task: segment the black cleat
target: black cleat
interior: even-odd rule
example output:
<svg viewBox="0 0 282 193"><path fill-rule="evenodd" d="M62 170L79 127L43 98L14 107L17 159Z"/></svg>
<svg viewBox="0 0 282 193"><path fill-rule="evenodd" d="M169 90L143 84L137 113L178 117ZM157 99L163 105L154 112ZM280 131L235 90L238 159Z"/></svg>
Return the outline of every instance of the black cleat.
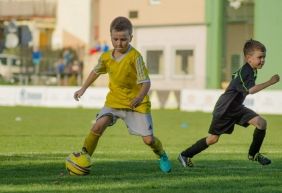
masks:
<svg viewBox="0 0 282 193"><path fill-rule="evenodd" d="M251 156L251 155L248 156L249 160L256 161L258 162L262 165L267 165L271 164L271 160L265 156L259 153L258 152L255 156Z"/></svg>
<svg viewBox="0 0 282 193"><path fill-rule="evenodd" d="M183 156L182 154L179 154L178 159L182 166L185 167L193 167L193 164L191 158Z"/></svg>

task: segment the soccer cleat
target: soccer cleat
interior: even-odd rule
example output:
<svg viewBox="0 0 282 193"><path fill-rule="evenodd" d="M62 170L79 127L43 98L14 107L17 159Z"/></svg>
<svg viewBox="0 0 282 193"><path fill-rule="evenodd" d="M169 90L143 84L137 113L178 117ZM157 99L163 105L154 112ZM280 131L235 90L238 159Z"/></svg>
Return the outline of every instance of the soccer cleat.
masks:
<svg viewBox="0 0 282 193"><path fill-rule="evenodd" d="M258 152L255 156L251 156L251 155L248 156L249 160L256 161L260 163L262 165L267 165L271 164L271 160L266 157L263 155L259 153Z"/></svg>
<svg viewBox="0 0 282 193"><path fill-rule="evenodd" d="M186 166L190 167L193 167L193 164L191 158L183 156L182 154L179 154L178 159L181 164L183 167L188 167Z"/></svg>
<svg viewBox="0 0 282 193"><path fill-rule="evenodd" d="M171 170L171 164L166 153L163 153L160 157L160 167L161 171L165 172L166 173L170 172Z"/></svg>

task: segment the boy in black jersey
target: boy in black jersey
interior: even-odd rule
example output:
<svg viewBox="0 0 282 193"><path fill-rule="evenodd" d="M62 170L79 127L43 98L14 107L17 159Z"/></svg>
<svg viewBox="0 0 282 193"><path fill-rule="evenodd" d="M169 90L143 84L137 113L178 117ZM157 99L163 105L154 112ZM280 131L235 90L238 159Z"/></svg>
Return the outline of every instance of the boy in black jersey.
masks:
<svg viewBox="0 0 282 193"><path fill-rule="evenodd" d="M233 132L235 124L245 127L249 126L250 124L256 127L253 136L253 140L250 146L248 156L249 160L257 161L263 165L267 165L271 163L271 160L259 153L259 151L266 133L267 124L266 120L250 109L244 106L243 103L248 94L254 94L278 82L280 78L278 74L274 75L266 82L256 85L255 82L257 75L257 69L261 69L265 62L266 50L265 46L258 41L250 39L246 42L243 50L246 62L238 71L233 74L232 80L226 90L219 98L214 108L212 121L209 130L209 135L199 140L194 144L179 154L178 159L183 167L192 167L193 165L191 158L207 148L211 145L217 143L221 134L230 134Z"/></svg>

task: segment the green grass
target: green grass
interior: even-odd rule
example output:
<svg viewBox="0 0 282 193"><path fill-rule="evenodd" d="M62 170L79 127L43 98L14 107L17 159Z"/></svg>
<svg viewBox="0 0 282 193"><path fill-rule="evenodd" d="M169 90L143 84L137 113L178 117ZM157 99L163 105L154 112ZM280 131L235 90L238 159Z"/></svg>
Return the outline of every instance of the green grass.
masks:
<svg viewBox="0 0 282 193"><path fill-rule="evenodd" d="M107 129L100 141L96 151L92 157L93 165L91 175L82 177L70 176L66 173L64 166L65 157L71 152L80 150L84 138L88 132L98 110L88 109L66 109L23 107L0 107L0 192L15 192L46 193L50 192L59 193L95 192L104 193L108 192L121 193L217 193L227 192L232 193L272 193L282 192L282 148L282 139L281 116L275 115L263 115L268 121L268 131L261 151L272 158L273 163L267 167L251 162L246 159L249 145L252 139L253 127L245 128L237 127L232 135L223 135L218 143L193 158L195 166L194 168L181 168L176 159L179 152L199 139L207 135L211 114L197 112L193 113L181 112L177 110L156 110L152 112L154 121L155 133L161 140L172 161L173 169L171 173L165 175L159 171L158 164L154 155L148 147L144 145L141 138L129 135L123 122L119 120L116 125Z"/></svg>

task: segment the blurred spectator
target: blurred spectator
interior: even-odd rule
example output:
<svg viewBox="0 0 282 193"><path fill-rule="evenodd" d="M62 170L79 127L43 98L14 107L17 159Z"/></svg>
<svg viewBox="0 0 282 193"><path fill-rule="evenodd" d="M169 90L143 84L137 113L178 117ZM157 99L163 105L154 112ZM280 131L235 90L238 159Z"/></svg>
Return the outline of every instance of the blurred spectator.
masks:
<svg viewBox="0 0 282 193"><path fill-rule="evenodd" d="M80 47L76 47L76 50L77 58L79 61L83 61L85 56L85 47L83 46L78 46Z"/></svg>
<svg viewBox="0 0 282 193"><path fill-rule="evenodd" d="M102 52L107 52L109 50L109 46L106 41L104 41L101 47Z"/></svg>
<svg viewBox="0 0 282 193"><path fill-rule="evenodd" d="M19 43L22 47L26 47L28 46L30 41L32 41L32 34L28 26L26 25L21 25L23 26L18 26L18 33L19 39Z"/></svg>
<svg viewBox="0 0 282 193"><path fill-rule="evenodd" d="M74 61L71 68L71 75L69 81L69 85L75 86L80 85L82 80L81 81L82 75L81 77L82 72L82 68L81 64L78 60L74 60Z"/></svg>
<svg viewBox="0 0 282 193"><path fill-rule="evenodd" d="M64 60L61 58L60 57L56 63L56 68L57 66L56 70L57 68L56 72L59 74L63 74L65 69L65 67Z"/></svg>
<svg viewBox="0 0 282 193"><path fill-rule="evenodd" d="M68 49L68 48L63 51L63 56L64 62L66 65L70 65L74 57L74 56L70 49Z"/></svg>
<svg viewBox="0 0 282 193"><path fill-rule="evenodd" d="M80 72L80 68L79 61L75 60L73 63L72 68L72 74L79 74Z"/></svg>
<svg viewBox="0 0 282 193"><path fill-rule="evenodd" d="M38 47L34 47L32 54L32 61L34 66L34 70L35 74L39 74L40 65L42 58L42 54L40 50L39 51Z"/></svg>
<svg viewBox="0 0 282 193"><path fill-rule="evenodd" d="M56 64L56 69L58 84L60 85L64 85L64 78L65 68L65 64L63 58L59 58L56 63L55 66Z"/></svg>

